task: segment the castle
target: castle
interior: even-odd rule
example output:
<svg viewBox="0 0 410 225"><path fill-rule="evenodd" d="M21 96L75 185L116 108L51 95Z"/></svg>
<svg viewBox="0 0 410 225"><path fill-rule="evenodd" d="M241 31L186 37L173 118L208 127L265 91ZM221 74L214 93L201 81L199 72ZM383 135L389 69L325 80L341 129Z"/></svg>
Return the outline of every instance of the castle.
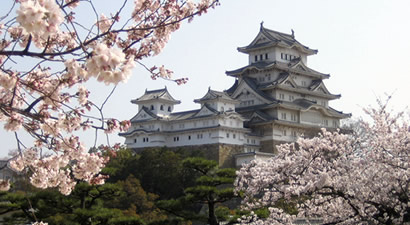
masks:
<svg viewBox="0 0 410 225"><path fill-rule="evenodd" d="M244 47L239 47L238 51L247 54L249 59L248 65L233 71L226 71L227 75L235 78L234 85L225 91L209 90L202 98L193 100L200 105L200 109L180 112L173 112L173 107L181 102L172 97L166 88L157 90L146 90L144 95L130 102L138 105L139 112L131 119L131 126L128 131L119 135L126 138L125 143L129 148L138 149L156 147L201 148L207 157L218 161L221 166L235 166L248 162L252 159L270 157L275 151L277 144L295 141L300 134L309 137L317 134L320 128L335 129L340 126L340 120L351 116L329 107L329 101L340 98L340 95L330 94L323 81L331 77L307 67L307 57L316 54L317 51L301 44L295 38L293 30L291 34L280 33L266 28L261 23L260 31L251 43Z"/></svg>

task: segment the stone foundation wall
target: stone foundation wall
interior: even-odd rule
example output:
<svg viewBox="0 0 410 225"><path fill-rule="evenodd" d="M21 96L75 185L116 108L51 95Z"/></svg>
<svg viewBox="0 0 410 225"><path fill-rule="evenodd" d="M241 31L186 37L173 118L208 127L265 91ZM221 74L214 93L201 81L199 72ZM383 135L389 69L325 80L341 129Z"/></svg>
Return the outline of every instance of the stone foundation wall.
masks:
<svg viewBox="0 0 410 225"><path fill-rule="evenodd" d="M269 140L267 141L261 141L260 146L261 144L261 152L272 153L274 154L277 153L277 147L275 146L280 145L285 143L289 143L285 141Z"/></svg>
<svg viewBox="0 0 410 225"><path fill-rule="evenodd" d="M244 153L244 147L241 145L217 144L206 144L202 145L187 146L171 147L167 147L168 149L173 150L180 150L188 152L192 152L192 155L204 157L204 158L218 162L219 166L222 168L235 168L235 163L234 154ZM159 147L151 147L147 148L140 148L134 149L135 152L139 152L152 149L156 149Z"/></svg>

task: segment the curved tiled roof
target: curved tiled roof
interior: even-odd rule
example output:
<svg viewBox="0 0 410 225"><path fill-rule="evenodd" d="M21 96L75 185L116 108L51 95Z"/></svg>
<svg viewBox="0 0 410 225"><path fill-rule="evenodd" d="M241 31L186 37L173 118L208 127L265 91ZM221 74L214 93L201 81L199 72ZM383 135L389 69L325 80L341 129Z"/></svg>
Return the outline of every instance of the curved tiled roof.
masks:
<svg viewBox="0 0 410 225"><path fill-rule="evenodd" d="M278 61L260 61L252 63L249 65L240 68L235 70L228 71L224 72L229 76L231 76L235 77L241 75L246 71L255 70L259 71L277 68L285 71L289 71L315 77L318 78L325 79L330 77L330 75L328 74L321 73L317 71L310 68L303 64L300 59L291 60L294 62L286 63Z"/></svg>
<svg viewBox="0 0 410 225"><path fill-rule="evenodd" d="M132 103L137 104L143 102L155 100L160 100L168 102L175 104L179 104L180 102L180 101L173 98L168 91L166 87L162 89L152 90L145 90L145 93L140 97L131 101Z"/></svg>
<svg viewBox="0 0 410 225"><path fill-rule="evenodd" d="M237 102L236 100L230 97L228 93L224 92L223 92L212 90L209 88L207 93L201 98L199 99L195 99L194 102L199 103L203 102L217 99L220 100L224 100L232 102Z"/></svg>
<svg viewBox="0 0 410 225"><path fill-rule="evenodd" d="M289 48L296 47L300 48L301 50L310 55L318 53L317 52L317 50L313 50L297 41L292 30L292 34L287 34L272 30L266 28L261 24L260 30L256 38L248 45L244 47L240 47L239 46L238 51L246 53L250 52L250 51L262 48L274 46L278 45ZM263 42L262 43L258 42L258 37L262 35L268 39L267 41Z"/></svg>

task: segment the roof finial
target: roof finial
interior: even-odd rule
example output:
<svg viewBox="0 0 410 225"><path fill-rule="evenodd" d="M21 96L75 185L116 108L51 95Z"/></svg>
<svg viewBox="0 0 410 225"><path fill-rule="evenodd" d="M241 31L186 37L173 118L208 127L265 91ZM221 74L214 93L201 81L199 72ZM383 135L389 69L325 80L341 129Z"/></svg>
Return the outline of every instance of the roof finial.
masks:
<svg viewBox="0 0 410 225"><path fill-rule="evenodd" d="M291 29L292 36L294 39L295 36L294 31L295 30Z"/></svg>
<svg viewBox="0 0 410 225"><path fill-rule="evenodd" d="M263 25L264 21L261 21L260 26L260 30L264 29L263 28Z"/></svg>

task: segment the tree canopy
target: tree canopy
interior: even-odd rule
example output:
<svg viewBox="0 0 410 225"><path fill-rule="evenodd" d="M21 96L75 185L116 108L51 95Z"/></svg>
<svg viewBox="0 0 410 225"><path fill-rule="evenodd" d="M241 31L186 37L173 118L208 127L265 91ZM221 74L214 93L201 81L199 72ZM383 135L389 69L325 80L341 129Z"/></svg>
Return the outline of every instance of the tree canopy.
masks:
<svg viewBox="0 0 410 225"><path fill-rule="evenodd" d="M344 134L323 130L320 136L310 139L300 139L295 143L280 145L278 154L269 161L255 161L245 166L239 171L236 183L236 191L244 195L243 207L252 210L264 207L269 208L269 217L265 219L258 219L254 214L243 220L243 223L268 224L291 224L296 217L307 218L320 218L324 224L401 224L410 222L410 205L409 201L410 185L410 135L409 116L403 113L396 114L387 110L385 104L380 104L380 108L366 110L373 120L369 122L362 121L360 135L350 134ZM290 215L274 203L280 200L285 200L293 203L297 209L297 215Z"/></svg>
<svg viewBox="0 0 410 225"><path fill-rule="evenodd" d="M103 1L81 0L10 0L2 2L2 7L7 9L0 17L0 117L6 131L15 132L17 146L19 153L10 164L17 171L30 170L32 184L39 188L47 188L58 187L60 192L67 195L72 191L78 180L94 184L103 184L105 177L98 175L108 159L100 154L88 151L81 138L81 131L92 129L108 134L117 131L124 131L129 128L130 122L104 117L104 106L119 82L125 82L131 74L134 67L139 65L146 69L153 79L162 78L181 84L186 82L186 78L172 78L172 72L162 66L152 66L143 64L141 60L159 54L166 44L171 34L178 30L184 20L191 20L217 5L218 0L202 0L193 2L189 0L178 1L172 0L106 1L111 7L102 7ZM107 98L101 104L92 101L89 97L92 93L87 83L93 78L108 85L113 85L113 89L105 91ZM26 131L34 140L33 144L23 143L15 131ZM5 189L9 187L7 182L0 182L0 189ZM50 149L55 154L47 155L41 154ZM105 8L105 15L99 10Z"/></svg>

